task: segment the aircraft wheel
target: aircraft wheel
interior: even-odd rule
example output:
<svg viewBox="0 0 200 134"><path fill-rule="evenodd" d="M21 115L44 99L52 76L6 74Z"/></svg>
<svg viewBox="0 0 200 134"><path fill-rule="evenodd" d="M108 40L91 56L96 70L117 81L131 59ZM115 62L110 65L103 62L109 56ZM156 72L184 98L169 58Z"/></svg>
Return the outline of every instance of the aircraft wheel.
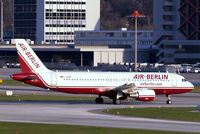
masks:
<svg viewBox="0 0 200 134"><path fill-rule="evenodd" d="M97 104L102 104L104 102L103 98L96 98L95 101Z"/></svg>
<svg viewBox="0 0 200 134"><path fill-rule="evenodd" d="M167 104L172 104L172 101L171 100L167 100Z"/></svg>
<svg viewBox="0 0 200 134"><path fill-rule="evenodd" d="M121 104L121 100L117 99L113 99L113 104L117 104L117 105Z"/></svg>
<svg viewBox="0 0 200 134"><path fill-rule="evenodd" d="M166 103L168 104L172 104L171 97L171 95L167 95L168 99Z"/></svg>

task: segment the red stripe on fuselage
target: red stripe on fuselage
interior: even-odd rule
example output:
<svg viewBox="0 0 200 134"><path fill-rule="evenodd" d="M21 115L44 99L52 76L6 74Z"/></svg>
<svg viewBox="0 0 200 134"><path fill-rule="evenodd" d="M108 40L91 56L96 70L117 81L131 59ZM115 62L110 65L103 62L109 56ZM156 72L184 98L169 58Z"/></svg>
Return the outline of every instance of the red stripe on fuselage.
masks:
<svg viewBox="0 0 200 134"><path fill-rule="evenodd" d="M109 87L64 87L66 88L60 87L56 87L58 88L53 88L50 90L55 90L57 91L70 93L81 94L108 94L105 92L110 92L108 88ZM193 88L175 88L171 87L173 88L167 88L163 89L165 88L158 89L160 88L152 89L153 90L154 90L156 94L177 94L182 93L189 92L193 90ZM107 90L102 90L102 89L106 89Z"/></svg>
<svg viewBox="0 0 200 134"><path fill-rule="evenodd" d="M35 73L34 73L41 81L40 81L37 86L45 88L50 88L51 90L55 90L57 91L69 93L82 94L110 94L109 90L113 88L115 87L104 87L98 86L100 87L94 86L88 86L84 87L82 86L78 87L58 86L51 86L46 83L46 82L39 74ZM156 94L176 94L183 93L187 92L192 91L193 88L183 87L159 87L155 88L149 87L138 87L141 88L146 88L154 90ZM23 56L22 56L20 52L18 50L18 53L21 65L22 70L23 74L25 72L34 72L34 71ZM28 83L31 84L31 82ZM35 85L34 82L33 85Z"/></svg>

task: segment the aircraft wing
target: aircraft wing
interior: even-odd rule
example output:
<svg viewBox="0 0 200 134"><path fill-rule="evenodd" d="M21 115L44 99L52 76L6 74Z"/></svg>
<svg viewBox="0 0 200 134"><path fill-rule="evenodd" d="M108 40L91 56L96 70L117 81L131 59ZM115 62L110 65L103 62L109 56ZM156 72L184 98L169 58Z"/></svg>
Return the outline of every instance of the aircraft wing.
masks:
<svg viewBox="0 0 200 134"><path fill-rule="evenodd" d="M131 84L125 84L114 88L108 91L118 91L116 92L120 91L125 92L130 92L136 89L136 87L134 83L129 83Z"/></svg>
<svg viewBox="0 0 200 134"><path fill-rule="evenodd" d="M119 99L125 97L123 96L128 96L132 98L135 98L139 100L146 101L150 101L154 100L155 96L155 92L154 91L147 88L143 89L145 88L141 88L135 87L137 86L133 83L129 83L131 84L125 84L117 87L110 90L109 91L113 92L117 92L117 94L116 98Z"/></svg>
<svg viewBox="0 0 200 134"><path fill-rule="evenodd" d="M128 95L133 94L136 89L137 91L137 89L134 83L129 83L131 84L125 84L114 88L108 91L113 92L117 92L117 97L116 98L118 99L124 96L124 95Z"/></svg>

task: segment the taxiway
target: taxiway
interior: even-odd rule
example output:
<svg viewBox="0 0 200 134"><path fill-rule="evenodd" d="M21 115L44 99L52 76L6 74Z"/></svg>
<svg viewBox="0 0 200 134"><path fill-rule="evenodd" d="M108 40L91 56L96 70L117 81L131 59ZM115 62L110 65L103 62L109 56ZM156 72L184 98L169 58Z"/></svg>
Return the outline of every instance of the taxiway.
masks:
<svg viewBox="0 0 200 134"><path fill-rule="evenodd" d="M158 96L155 102L146 103L142 102L123 102L122 105L114 105L110 102L106 102L105 104L95 104L94 101L64 101L60 102L54 101L47 102L30 101L32 102L26 101L0 101L0 121L15 122L43 123L48 124L62 124L73 125L96 126L110 127L123 128L145 129L158 130L171 131L188 132L200 132L200 123L196 122L178 121L167 120L155 119L127 117L114 115L109 115L102 112L103 109L120 108L126 108L132 105L136 108L149 107L195 107L199 105L200 95L198 94L186 93L188 94L175 95L173 98L174 103L171 105L165 105L165 96Z"/></svg>

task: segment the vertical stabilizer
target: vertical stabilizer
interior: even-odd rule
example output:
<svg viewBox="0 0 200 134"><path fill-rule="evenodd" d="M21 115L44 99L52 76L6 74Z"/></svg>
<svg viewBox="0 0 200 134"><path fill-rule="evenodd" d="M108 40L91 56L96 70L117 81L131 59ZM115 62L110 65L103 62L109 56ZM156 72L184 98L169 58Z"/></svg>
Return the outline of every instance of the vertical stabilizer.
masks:
<svg viewBox="0 0 200 134"><path fill-rule="evenodd" d="M16 45L17 50L20 62L22 72L25 73L32 73L30 72L34 73L45 72L49 72L51 71L47 69L35 53L32 49L24 39L15 39Z"/></svg>

